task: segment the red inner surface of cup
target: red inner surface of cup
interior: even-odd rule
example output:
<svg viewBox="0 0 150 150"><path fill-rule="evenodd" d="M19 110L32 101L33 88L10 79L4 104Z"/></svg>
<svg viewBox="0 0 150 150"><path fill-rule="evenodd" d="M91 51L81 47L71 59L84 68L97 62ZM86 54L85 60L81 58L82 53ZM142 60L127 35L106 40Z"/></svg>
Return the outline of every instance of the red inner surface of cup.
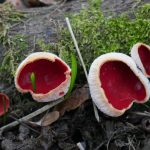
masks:
<svg viewBox="0 0 150 150"><path fill-rule="evenodd" d="M55 59L55 62L49 61L51 60L43 59L38 59L40 60L36 60L31 63L27 64L21 71L18 78L18 83L21 88L25 90L31 90L35 92L33 93L38 93L45 94L59 86L60 84L66 80L66 76L65 73L68 69L68 68L61 60L57 59ZM32 83L30 77L32 72L34 72L35 75L36 91L34 91Z"/></svg>
<svg viewBox="0 0 150 150"><path fill-rule="evenodd" d="M143 101L146 95L146 92L144 86L137 76L134 73L129 67L129 66L124 63L125 62L117 61L108 61L103 64L100 69L99 76L101 82L101 86L104 90L109 103L111 103L114 108L121 110L128 107L131 103L134 100Z"/></svg>
<svg viewBox="0 0 150 150"><path fill-rule="evenodd" d="M7 112L10 104L9 105L9 100L7 96L5 94L1 93L0 94L0 116L4 115L6 110L6 112ZM5 108L6 106L6 109Z"/></svg>
<svg viewBox="0 0 150 150"><path fill-rule="evenodd" d="M150 51L146 46L142 45L140 46L139 46L138 50L139 56L144 67L147 74L150 75Z"/></svg>

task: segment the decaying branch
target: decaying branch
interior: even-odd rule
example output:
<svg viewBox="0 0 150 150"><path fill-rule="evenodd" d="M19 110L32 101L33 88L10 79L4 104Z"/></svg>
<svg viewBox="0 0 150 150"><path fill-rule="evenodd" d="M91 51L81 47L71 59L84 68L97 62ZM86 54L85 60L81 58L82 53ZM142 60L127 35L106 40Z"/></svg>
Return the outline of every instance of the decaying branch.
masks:
<svg viewBox="0 0 150 150"><path fill-rule="evenodd" d="M0 133L4 132L4 131L12 128L16 126L22 122L25 122L34 117L44 112L49 109L58 104L64 100L63 98L62 98L58 100L50 103L51 104L46 105L43 107L31 113L26 116L25 116L21 118L17 120L19 121L15 121L9 124L7 124L7 125L0 128Z"/></svg>

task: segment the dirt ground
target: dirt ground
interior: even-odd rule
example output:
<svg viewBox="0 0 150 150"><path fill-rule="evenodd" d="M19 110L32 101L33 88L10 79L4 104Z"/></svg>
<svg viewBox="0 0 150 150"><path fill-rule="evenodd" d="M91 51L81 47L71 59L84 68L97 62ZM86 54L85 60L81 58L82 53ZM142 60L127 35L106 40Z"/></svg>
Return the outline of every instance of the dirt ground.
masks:
<svg viewBox="0 0 150 150"><path fill-rule="evenodd" d="M46 127L39 128L35 127L35 131L32 130L23 124L22 124L3 133L0 137L0 149L5 150L71 150L79 150L77 144L79 141L86 150L150 150L150 113L135 113L138 111L138 107L134 108L130 110L121 117L117 118L114 118L106 116L99 111L100 119L99 123L95 120L91 99L89 99L77 109L73 111L68 112L57 121L50 126ZM43 39L47 43L56 43L59 38L59 34L58 30L60 26L66 26L64 20L65 14L72 13L78 13L82 7L87 7L87 3L86 0L71 0L61 5L38 8L24 9L26 10L22 10L27 13L29 19L26 19L23 23L16 24L12 27L9 33L10 35L14 35L20 33L28 36L29 44L29 49L33 49L33 51L38 51L39 47L35 44L38 39ZM111 11L117 15L121 12L129 11L133 8L137 7L142 4L150 2L150 0L139 0L141 1L133 0L103 0L102 9L107 17ZM145 111L150 112L150 107L143 106ZM4 52L3 47L0 47L0 55ZM26 115L27 113L34 110L27 110ZM1 84L0 88L3 88Z"/></svg>

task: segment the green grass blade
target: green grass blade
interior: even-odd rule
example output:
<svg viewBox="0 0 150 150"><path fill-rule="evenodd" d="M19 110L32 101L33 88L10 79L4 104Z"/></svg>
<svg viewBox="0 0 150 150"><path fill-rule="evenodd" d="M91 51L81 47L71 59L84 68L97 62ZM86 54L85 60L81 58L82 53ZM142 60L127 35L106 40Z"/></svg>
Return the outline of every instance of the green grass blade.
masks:
<svg viewBox="0 0 150 150"><path fill-rule="evenodd" d="M34 92L36 92L36 77L34 72L33 71L30 75L30 78L32 86Z"/></svg>
<svg viewBox="0 0 150 150"><path fill-rule="evenodd" d="M65 97L65 99L69 98L69 97L71 94L72 90L74 86L77 75L77 62L76 57L74 53L71 53L71 81L69 89Z"/></svg>

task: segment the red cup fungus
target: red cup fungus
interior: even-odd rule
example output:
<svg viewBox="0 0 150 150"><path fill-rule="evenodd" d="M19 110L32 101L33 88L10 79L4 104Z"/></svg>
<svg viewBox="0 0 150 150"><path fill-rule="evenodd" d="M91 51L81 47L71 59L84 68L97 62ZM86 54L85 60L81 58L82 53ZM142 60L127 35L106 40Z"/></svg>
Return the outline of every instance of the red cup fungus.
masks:
<svg viewBox="0 0 150 150"><path fill-rule="evenodd" d="M149 77L150 79L150 46L147 45L142 43L138 43L134 45L131 50L131 56L134 60L140 69L141 69L145 76Z"/></svg>
<svg viewBox="0 0 150 150"><path fill-rule="evenodd" d="M108 53L103 55L102 55L95 59L90 68L88 79L89 81L89 85L91 96L94 102L101 111L110 116L112 116L116 117L121 115L128 109L132 106L133 102L142 103L146 102L149 99L150 95L149 90L150 92L150 87L148 79L147 79L137 67L135 63L132 58L124 54L120 53Z"/></svg>
<svg viewBox="0 0 150 150"><path fill-rule="evenodd" d="M10 105L8 96L3 93L0 93L0 116L4 115L8 110L9 106Z"/></svg>
<svg viewBox="0 0 150 150"><path fill-rule="evenodd" d="M15 85L19 92L25 93L30 92L34 100L41 102L46 102L56 100L59 98L63 97L67 92L70 85L71 74L71 70L70 68L65 62L55 55L51 53L45 52L38 52L30 54L22 63L21 63L17 69L15 77ZM30 79L30 74L34 73L36 80L35 78L36 86L36 90L34 90Z"/></svg>

